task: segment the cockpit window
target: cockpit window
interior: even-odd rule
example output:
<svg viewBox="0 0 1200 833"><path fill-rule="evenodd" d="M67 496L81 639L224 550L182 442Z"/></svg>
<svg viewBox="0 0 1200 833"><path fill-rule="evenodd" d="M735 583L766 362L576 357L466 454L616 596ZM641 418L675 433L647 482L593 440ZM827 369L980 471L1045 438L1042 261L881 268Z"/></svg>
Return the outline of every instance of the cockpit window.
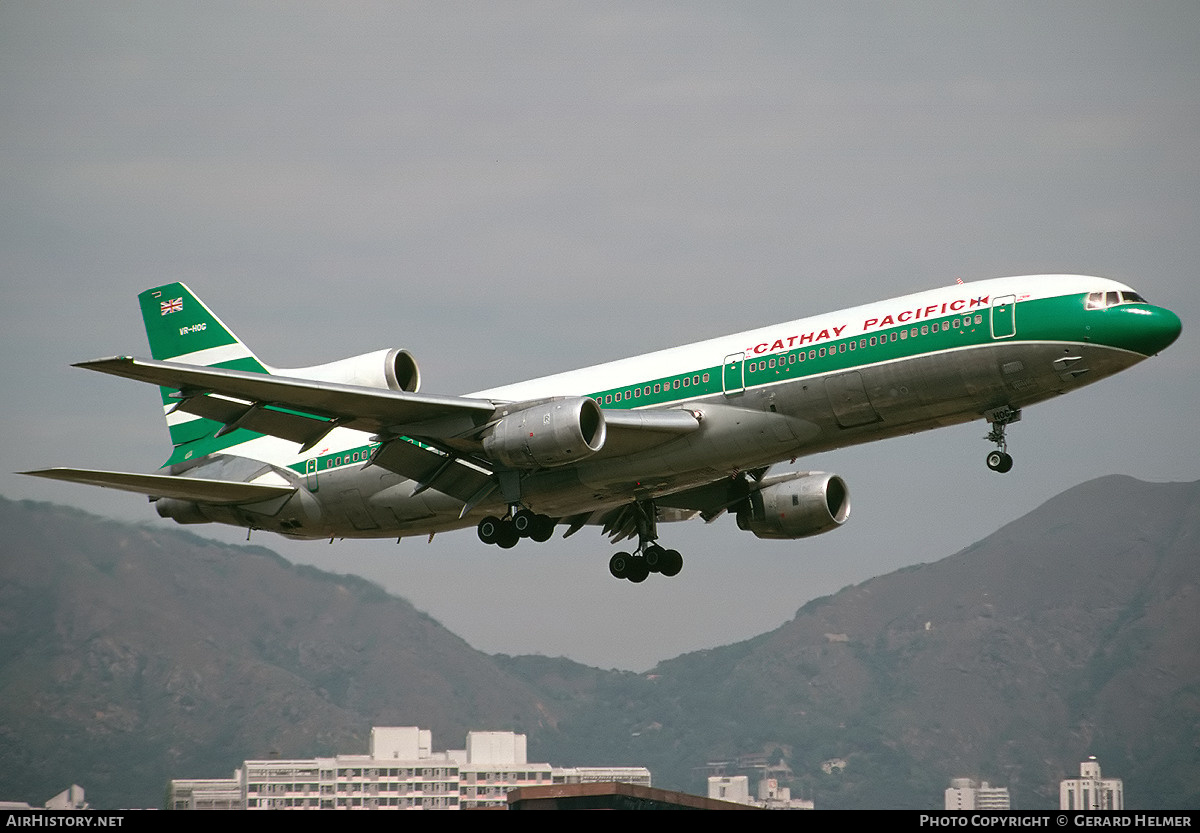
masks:
<svg viewBox="0 0 1200 833"><path fill-rule="evenodd" d="M1085 308L1089 310L1103 309L1121 304L1139 303L1144 304L1149 303L1139 294L1133 291L1092 292L1088 294L1086 301Z"/></svg>

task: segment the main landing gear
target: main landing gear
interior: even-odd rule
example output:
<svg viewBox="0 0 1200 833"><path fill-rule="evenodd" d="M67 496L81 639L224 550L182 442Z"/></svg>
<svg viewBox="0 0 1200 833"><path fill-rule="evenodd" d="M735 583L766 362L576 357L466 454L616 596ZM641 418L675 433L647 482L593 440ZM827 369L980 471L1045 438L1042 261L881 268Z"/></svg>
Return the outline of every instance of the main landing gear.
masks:
<svg viewBox="0 0 1200 833"><path fill-rule="evenodd" d="M651 572L670 577L677 575L682 569L683 559L678 551L664 548L656 544L641 545L635 553L618 552L609 560L609 569L612 576L618 579L627 579L635 584L645 580Z"/></svg>
<svg viewBox="0 0 1200 833"><path fill-rule="evenodd" d="M609 571L613 577L639 583L645 580L651 572L670 577L677 575L683 568L683 558L678 551L664 548L654 542L657 537L656 526L656 508L652 501L645 500L632 505L639 543L634 553L619 552L612 556L609 562Z"/></svg>
<svg viewBox="0 0 1200 833"><path fill-rule="evenodd" d="M1014 459L1007 453L1005 430L1007 425L1020 420L1022 411L1005 406L985 413L984 415L992 426L985 439L996 444L998 449L989 452L986 458L986 463L989 469L1001 473L1006 473L1012 469Z"/></svg>
<svg viewBox="0 0 1200 833"><path fill-rule="evenodd" d="M477 530L480 540L487 544L494 544L506 549L511 548L522 538L529 538L537 542L545 542L552 536L556 520L548 516L539 514L523 508L510 511L503 519L492 516L485 517L478 525Z"/></svg>

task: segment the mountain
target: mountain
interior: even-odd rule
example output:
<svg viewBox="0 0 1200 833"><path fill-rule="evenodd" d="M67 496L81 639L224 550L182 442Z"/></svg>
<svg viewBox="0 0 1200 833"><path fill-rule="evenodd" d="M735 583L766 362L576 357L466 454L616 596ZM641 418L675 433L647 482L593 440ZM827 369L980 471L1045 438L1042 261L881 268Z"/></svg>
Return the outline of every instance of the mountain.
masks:
<svg viewBox="0 0 1200 833"><path fill-rule="evenodd" d="M796 776L792 789L814 797L819 807L938 808L949 777L970 776L1010 787L1016 809L1056 808L1058 780L1078 774L1078 762L1095 753L1108 777L1123 777L1129 808L1194 808L1200 805L1200 598L1200 484L1151 484L1110 476L1074 488L956 555L868 581L805 605L792 620L772 632L739 644L693 653L662 663L645 677L601 678L521 657L506 663L573 715L540 736L557 751L587 745L627 746L659 779L699 788L693 766L755 754L786 762Z"/></svg>
<svg viewBox="0 0 1200 833"><path fill-rule="evenodd" d="M83 784L94 807L158 805L169 778L225 776L244 758L311 756L365 750L371 725L421 725L445 746L474 728L527 732L531 759L563 764L647 764L658 786L702 792L705 763L751 758L791 768L793 793L814 798L818 807L938 807L950 777L969 776L1009 786L1018 810L1055 807L1058 779L1077 774L1079 761L1096 754L1107 776L1124 778L1129 808L1200 807L1200 484L1151 484L1110 476L1070 490L958 554L862 583L804 605L789 623L749 641L677 657L644 674L597 670L561 658L484 656L407 603L364 581L292 565L264 548L221 545L192 535L106 521L58 506L0 501L0 797L40 802L71 782Z"/></svg>
<svg viewBox="0 0 1200 833"><path fill-rule="evenodd" d="M552 719L533 690L410 605L368 582L292 565L263 547L223 545L182 531L163 531L106 521L63 507L0 500L0 527L4 532L0 571L0 797L38 804L71 782L84 784L92 807L159 806L170 777L227 777L242 759L365 752L371 725L420 725L444 741L465 737L466 730L485 727L533 733Z"/></svg>

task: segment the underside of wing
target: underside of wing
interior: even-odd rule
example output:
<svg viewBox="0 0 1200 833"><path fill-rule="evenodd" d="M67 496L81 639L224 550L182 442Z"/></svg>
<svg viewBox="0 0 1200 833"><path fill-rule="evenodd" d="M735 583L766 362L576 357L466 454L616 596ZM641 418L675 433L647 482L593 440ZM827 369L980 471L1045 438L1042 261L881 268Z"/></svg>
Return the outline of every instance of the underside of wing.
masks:
<svg viewBox="0 0 1200 833"><path fill-rule="evenodd" d="M57 480L116 489L143 494L156 498L170 498L219 505L249 504L289 495L295 491L294 487L286 486L163 475L67 468L52 468L23 472L22 474Z"/></svg>

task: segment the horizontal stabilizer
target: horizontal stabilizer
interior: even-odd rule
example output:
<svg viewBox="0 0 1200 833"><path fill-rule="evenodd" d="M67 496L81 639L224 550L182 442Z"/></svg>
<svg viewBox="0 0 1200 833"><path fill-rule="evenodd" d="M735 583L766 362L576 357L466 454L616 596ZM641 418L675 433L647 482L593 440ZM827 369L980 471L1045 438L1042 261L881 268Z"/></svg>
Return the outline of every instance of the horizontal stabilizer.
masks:
<svg viewBox="0 0 1200 833"><path fill-rule="evenodd" d="M153 497L170 498L217 505L255 503L292 494L296 489L291 486L284 486L161 475L68 468L53 468L19 473L38 477L116 489L143 494Z"/></svg>

